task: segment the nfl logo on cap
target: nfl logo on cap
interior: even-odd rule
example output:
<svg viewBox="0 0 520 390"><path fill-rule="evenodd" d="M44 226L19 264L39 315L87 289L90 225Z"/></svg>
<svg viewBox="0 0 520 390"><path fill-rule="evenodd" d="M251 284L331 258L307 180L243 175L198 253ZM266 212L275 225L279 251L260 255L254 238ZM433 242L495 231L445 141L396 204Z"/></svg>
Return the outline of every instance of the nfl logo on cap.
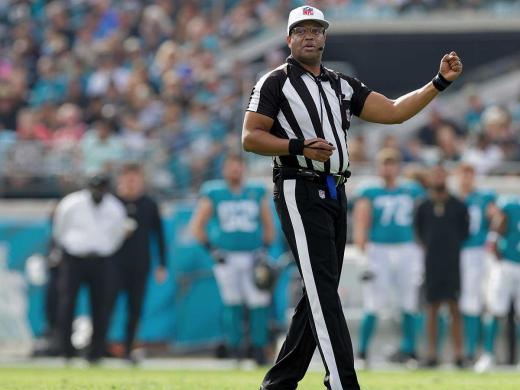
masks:
<svg viewBox="0 0 520 390"><path fill-rule="evenodd" d="M309 7L304 7L303 10L303 15L314 15L314 11L313 8Z"/></svg>

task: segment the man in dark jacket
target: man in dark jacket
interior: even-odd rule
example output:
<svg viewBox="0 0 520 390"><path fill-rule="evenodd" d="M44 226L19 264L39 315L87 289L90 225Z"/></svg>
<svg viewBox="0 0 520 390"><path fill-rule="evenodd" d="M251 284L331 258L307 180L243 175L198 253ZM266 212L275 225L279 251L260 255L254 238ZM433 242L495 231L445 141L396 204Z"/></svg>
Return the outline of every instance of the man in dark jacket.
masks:
<svg viewBox="0 0 520 390"><path fill-rule="evenodd" d="M150 248L151 239L155 236L159 251L159 259L160 263L155 272L156 282L161 283L167 278L166 259L166 254L163 231L158 205L152 198L145 194L145 183L144 174L140 166L132 162L123 166L118 177L116 195L123 203L127 212L127 218L126 222L127 236L122 246L115 256L112 269L114 280L110 301L112 308L120 291L126 291L128 299L128 316L124 346L125 358L135 362L131 354L132 347L137 329L140 316L151 263Z"/></svg>
<svg viewBox="0 0 520 390"><path fill-rule="evenodd" d="M442 304L448 304L452 320L452 334L454 346L455 362L458 367L463 367L462 332L458 300L460 293L460 254L464 240L469 236L469 216L467 208L464 203L453 196L448 191L446 183L447 171L439 164L432 169L430 176L430 190L428 198L421 203L416 211L414 224L417 236L425 252L425 287L427 307L428 358L426 364L431 367L436 366L438 362L436 349L437 343L437 315Z"/></svg>

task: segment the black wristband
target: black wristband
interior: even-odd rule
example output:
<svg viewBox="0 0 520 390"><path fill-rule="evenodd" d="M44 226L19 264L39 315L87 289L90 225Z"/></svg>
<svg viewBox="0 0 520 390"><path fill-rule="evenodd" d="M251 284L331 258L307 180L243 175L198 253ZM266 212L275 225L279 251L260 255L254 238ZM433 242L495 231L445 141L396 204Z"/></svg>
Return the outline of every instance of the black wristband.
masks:
<svg viewBox="0 0 520 390"><path fill-rule="evenodd" d="M302 139L290 139L289 142L288 150L290 155L303 155L304 147L304 140Z"/></svg>
<svg viewBox="0 0 520 390"><path fill-rule="evenodd" d="M432 82L434 86L438 91L442 91L444 90L452 84L452 82L447 80L440 72L433 78Z"/></svg>

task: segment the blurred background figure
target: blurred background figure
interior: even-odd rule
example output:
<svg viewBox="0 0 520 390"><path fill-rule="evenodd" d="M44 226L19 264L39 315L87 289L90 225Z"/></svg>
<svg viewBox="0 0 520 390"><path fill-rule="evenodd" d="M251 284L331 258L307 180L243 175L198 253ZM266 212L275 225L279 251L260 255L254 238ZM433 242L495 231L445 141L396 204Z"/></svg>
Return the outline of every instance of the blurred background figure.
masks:
<svg viewBox="0 0 520 390"><path fill-rule="evenodd" d="M441 165L437 165L430 171L429 196L418 206L414 219L415 230L419 241L425 251L425 288L427 307L427 324L428 344L427 359L425 363L426 367L434 367L438 365L437 346L437 327L439 310L443 304L447 304L450 312L455 365L460 368L464 367L463 352L462 328L458 302L461 290L460 269L460 254L464 241L469 237L469 217L467 207L459 200L450 194L447 187L447 170Z"/></svg>
<svg viewBox="0 0 520 390"><path fill-rule="evenodd" d="M124 152L122 142L120 138L115 132L114 124L109 120L100 120L95 123L93 128L87 131L82 139L80 148L83 158L83 172L86 174L91 174L102 171L107 172L115 172L115 164L123 159Z"/></svg>
<svg viewBox="0 0 520 390"><path fill-rule="evenodd" d="M469 134L478 134L481 130L481 117L483 112L485 108L485 105L481 97L472 85L468 88L470 89L469 93L467 97L467 107L464 116L464 122L468 129Z"/></svg>
<svg viewBox="0 0 520 390"><path fill-rule="evenodd" d="M265 348L268 341L268 308L271 298L270 291L261 290L254 284L253 273L255 260L266 256L267 248L274 240L274 224L265 189L260 183L246 182L246 165L241 154L228 154L225 159L223 170L223 180L206 182L201 190L201 196L191 223L197 240L210 252L215 262L214 271L224 307L222 322L227 345L233 357L240 359L245 356L244 333L244 305L249 311L249 337L252 348L252 356L258 364L266 364ZM210 235L210 223L216 228L215 235Z"/></svg>
<svg viewBox="0 0 520 390"><path fill-rule="evenodd" d="M158 204L146 192L144 171L137 163L126 163L121 169L118 176L116 194L125 207L127 217L125 221L126 236L122 246L114 255L114 259L110 263L111 282L109 295L110 309L112 309L120 292L126 292L127 298L128 313L125 331L124 348L124 358L136 364L136 358L131 353L137 331L150 270L152 266L151 259L152 242L158 249L160 263L155 269L155 278L158 283L163 283L167 278L166 257L166 250L162 224Z"/></svg>
<svg viewBox="0 0 520 390"><path fill-rule="evenodd" d="M515 312L520 314L520 201L518 196L502 196L497 200L498 211L494 213L492 223L492 230L488 237L488 246L493 253L495 262L492 267L488 283L488 310L490 317L484 327L484 352L475 365L475 370L480 373L491 369L496 363L495 351L496 347L496 339L499 328L499 319L507 315L512 301L515 306ZM515 325L516 335L511 342L518 343L518 332Z"/></svg>
<svg viewBox="0 0 520 390"><path fill-rule="evenodd" d="M500 147L490 141L489 136L484 133L480 133L476 137L473 144L467 148L462 157L463 161L474 166L477 174L482 175L488 174L504 160L504 154Z"/></svg>
<svg viewBox="0 0 520 390"><path fill-rule="evenodd" d="M368 350L377 322L377 315L388 308L394 294L401 313L401 344L390 360L403 364L416 358L415 316L418 310L418 298L422 275L422 256L418 247L414 242L413 217L416 204L425 194L425 190L416 182L399 180L401 156L397 149L385 148L378 153L379 176L381 180L370 185L361 185L354 210L354 242L367 257L367 270L363 276L364 306L365 314L361 324L359 347L358 355L362 362L367 362Z"/></svg>
<svg viewBox="0 0 520 390"><path fill-rule="evenodd" d="M109 177L98 174L89 179L87 188L70 194L63 198L56 207L53 223L53 237L57 246L64 252L60 273L59 323L62 354L69 359L76 354L71 341L72 322L74 317L76 301L80 287L86 283L90 293L91 315L93 326L93 333L87 359L94 364L105 354L105 337L108 319L109 288L112 282L109 278L109 264L114 254L122 244L126 233L126 213L123 204L113 195L109 193Z"/></svg>
<svg viewBox="0 0 520 390"><path fill-rule="evenodd" d="M368 161L367 153L366 148L365 139L361 133L351 138L349 145L349 160L353 162L364 162Z"/></svg>
<svg viewBox="0 0 520 390"><path fill-rule="evenodd" d="M484 285L486 276L485 245L494 208L495 196L493 192L476 188L475 175L475 169L471 164L463 163L458 166L457 172L458 186L458 194L461 200L465 202L469 213L469 236L464 245L461 255L461 290L459 304L463 319L465 346L465 357L468 362L475 362L477 344L480 340L481 318L484 307Z"/></svg>
<svg viewBox="0 0 520 390"><path fill-rule="evenodd" d="M436 144L438 145L440 152L440 159L446 162L456 162L460 160L460 150L461 148L460 143L461 139L457 136L455 128L452 125L446 124L441 126L437 129L436 140Z"/></svg>
<svg viewBox="0 0 520 390"><path fill-rule="evenodd" d="M433 146L438 145L439 137L444 137L438 133L443 132L443 127L450 127L457 135L461 135L463 131L451 120L445 117L442 112L441 108L437 105L430 111L429 115L428 122L417 130L416 136L420 141L422 145L427 146Z"/></svg>

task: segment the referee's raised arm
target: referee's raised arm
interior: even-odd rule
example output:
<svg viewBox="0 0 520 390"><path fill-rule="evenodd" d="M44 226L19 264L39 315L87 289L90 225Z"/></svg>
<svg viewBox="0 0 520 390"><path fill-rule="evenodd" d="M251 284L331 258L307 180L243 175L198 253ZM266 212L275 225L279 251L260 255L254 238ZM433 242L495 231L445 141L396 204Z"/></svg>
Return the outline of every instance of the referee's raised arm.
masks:
<svg viewBox="0 0 520 390"><path fill-rule="evenodd" d="M401 123L413 117L425 107L442 91L458 78L462 72L462 63L458 55L453 51L448 54L445 54L441 60L438 74L432 80L422 87L414 91L408 93L394 100L388 98L380 93L372 92L367 98L360 116L364 120L371 122L387 124L396 124Z"/></svg>

